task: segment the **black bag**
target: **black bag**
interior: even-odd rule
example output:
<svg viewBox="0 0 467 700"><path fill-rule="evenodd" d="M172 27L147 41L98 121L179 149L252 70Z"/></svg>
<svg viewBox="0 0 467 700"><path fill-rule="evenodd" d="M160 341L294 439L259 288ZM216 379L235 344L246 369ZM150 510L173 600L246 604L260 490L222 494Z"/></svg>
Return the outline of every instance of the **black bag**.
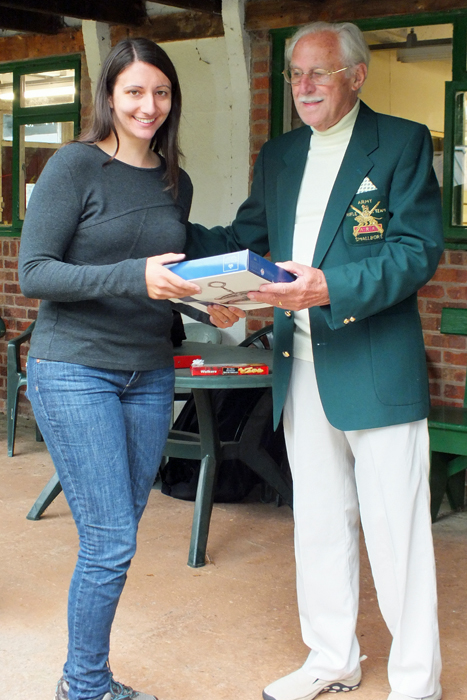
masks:
<svg viewBox="0 0 467 700"><path fill-rule="evenodd" d="M234 440L240 433L248 417L258 401L268 389L262 388L250 388L239 391L234 389L219 389L212 392L213 407L218 420L219 434L221 441ZM214 501L227 503L242 501L262 479L240 460L224 460L219 466L217 482L214 492ZM179 499L191 501L195 501L200 469L200 461L171 457L160 471L162 493ZM271 418L263 436L263 444L274 459L288 471L282 426L274 433L271 413ZM175 422L172 428L195 433L199 433L194 398L189 398Z"/></svg>
<svg viewBox="0 0 467 700"><path fill-rule="evenodd" d="M181 314L177 310L172 309L172 325L170 333L170 338L174 348L182 346L182 341L186 339L186 335L184 330L184 326Z"/></svg>

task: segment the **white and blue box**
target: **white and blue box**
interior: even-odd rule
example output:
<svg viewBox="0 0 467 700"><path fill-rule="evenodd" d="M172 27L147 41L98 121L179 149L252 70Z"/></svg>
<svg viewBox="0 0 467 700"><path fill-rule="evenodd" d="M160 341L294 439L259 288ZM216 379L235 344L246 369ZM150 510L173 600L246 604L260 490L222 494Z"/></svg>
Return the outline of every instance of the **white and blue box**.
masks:
<svg viewBox="0 0 467 700"><path fill-rule="evenodd" d="M172 301L187 304L204 311L209 304L218 304L228 306L234 306L246 310L266 307L271 305L250 300L247 295L248 292L258 290L264 283L289 282L294 280L295 276L259 255L247 249L242 251L181 262L169 265L170 270L184 279L194 282L200 286L202 290L200 294L172 300Z"/></svg>

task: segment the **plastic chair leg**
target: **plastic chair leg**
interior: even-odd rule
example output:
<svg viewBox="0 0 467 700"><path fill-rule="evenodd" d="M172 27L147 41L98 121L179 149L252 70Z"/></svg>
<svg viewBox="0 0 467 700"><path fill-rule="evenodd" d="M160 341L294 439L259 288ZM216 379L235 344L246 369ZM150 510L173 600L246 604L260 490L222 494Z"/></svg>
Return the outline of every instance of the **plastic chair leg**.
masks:
<svg viewBox="0 0 467 700"><path fill-rule="evenodd" d="M46 509L58 495L62 490L58 475L55 471L54 476L49 481L41 493L26 517L30 520L39 520L41 516Z"/></svg>
<svg viewBox="0 0 467 700"><path fill-rule="evenodd" d="M15 388L8 386L7 391L7 453L9 457L13 457L15 436L16 432L17 412L18 393L20 384L17 384Z"/></svg>
<svg viewBox="0 0 467 700"><path fill-rule="evenodd" d="M200 474L195 504L188 561L188 565L194 568L204 566L206 562L206 551L213 501L214 490L217 476L217 466L216 459L210 455L206 455L201 462Z"/></svg>
<svg viewBox="0 0 467 700"><path fill-rule="evenodd" d="M40 430L36 422L35 428L36 438L36 442L43 442L44 440L44 439Z"/></svg>
<svg viewBox="0 0 467 700"><path fill-rule="evenodd" d="M465 478L466 474L465 469L448 478L446 489L446 491L450 505L453 510L460 510L464 508L465 504Z"/></svg>
<svg viewBox="0 0 467 700"><path fill-rule="evenodd" d="M446 492L448 477L448 468L449 458L453 456L444 453L432 452L431 457L430 482L431 500L431 514L432 522L435 522L444 496Z"/></svg>

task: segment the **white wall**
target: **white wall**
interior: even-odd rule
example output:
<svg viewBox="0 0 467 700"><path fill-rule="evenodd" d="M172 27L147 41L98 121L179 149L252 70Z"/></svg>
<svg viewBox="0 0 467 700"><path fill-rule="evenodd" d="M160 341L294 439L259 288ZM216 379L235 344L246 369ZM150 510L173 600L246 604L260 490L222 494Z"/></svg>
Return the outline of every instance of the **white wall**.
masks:
<svg viewBox="0 0 467 700"><path fill-rule="evenodd" d="M183 41L163 45L176 67L181 84L183 104L181 127L181 144L185 157L184 166L194 183L194 196L191 219L208 226L230 223L240 203L232 201L232 156L236 140L244 139L248 141L249 135L235 132L231 114L230 82L225 40L221 37L207 39Z"/></svg>
<svg viewBox="0 0 467 700"><path fill-rule="evenodd" d="M444 133L444 102L445 82L452 80L451 61L432 61L412 63L403 63L396 61L396 50L372 51L368 77L363 87L361 97L374 110L426 124L431 131Z"/></svg>
<svg viewBox="0 0 467 700"><path fill-rule="evenodd" d="M181 146L185 156L183 166L191 177L194 187L194 197L190 220L207 226L226 225L232 221L241 202L236 200L233 188L233 156L241 141L248 144L249 134L247 130L238 130L232 120L232 106L228 60L224 37L166 43L162 45L173 61L179 77L182 93ZM245 322L240 320L232 329L223 332L223 343L236 344L245 338ZM248 162L245 166L245 192L248 187Z"/></svg>

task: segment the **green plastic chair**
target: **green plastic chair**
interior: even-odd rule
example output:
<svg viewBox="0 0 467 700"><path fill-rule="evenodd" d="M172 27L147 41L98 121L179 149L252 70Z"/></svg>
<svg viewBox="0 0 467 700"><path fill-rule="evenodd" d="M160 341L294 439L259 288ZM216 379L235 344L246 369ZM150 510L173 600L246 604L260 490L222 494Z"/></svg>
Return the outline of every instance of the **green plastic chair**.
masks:
<svg viewBox="0 0 467 700"><path fill-rule="evenodd" d="M431 462L430 477L431 501L431 510L432 522L436 520L444 495L447 495L451 508L455 510L462 509L465 504L465 478L467 466L467 392L465 392L463 407L447 406L434 406L430 412L428 423L430 439ZM467 335L467 308L442 308L440 332L448 334Z"/></svg>
<svg viewBox="0 0 467 700"><path fill-rule="evenodd" d="M219 328L202 323L184 323L184 329L187 341L220 344L222 343L222 334Z"/></svg>
<svg viewBox="0 0 467 700"><path fill-rule="evenodd" d="M7 349L7 453L9 457L13 457L16 431L18 401L19 389L27 384L26 368L22 366L21 355L21 345L29 339L36 323L32 322L28 328L22 333L8 342ZM40 441L44 440L36 424L36 440Z"/></svg>
<svg viewBox="0 0 467 700"><path fill-rule="evenodd" d="M263 349L273 350L273 324L270 324L256 331L239 344L240 347L244 347L253 346Z"/></svg>

